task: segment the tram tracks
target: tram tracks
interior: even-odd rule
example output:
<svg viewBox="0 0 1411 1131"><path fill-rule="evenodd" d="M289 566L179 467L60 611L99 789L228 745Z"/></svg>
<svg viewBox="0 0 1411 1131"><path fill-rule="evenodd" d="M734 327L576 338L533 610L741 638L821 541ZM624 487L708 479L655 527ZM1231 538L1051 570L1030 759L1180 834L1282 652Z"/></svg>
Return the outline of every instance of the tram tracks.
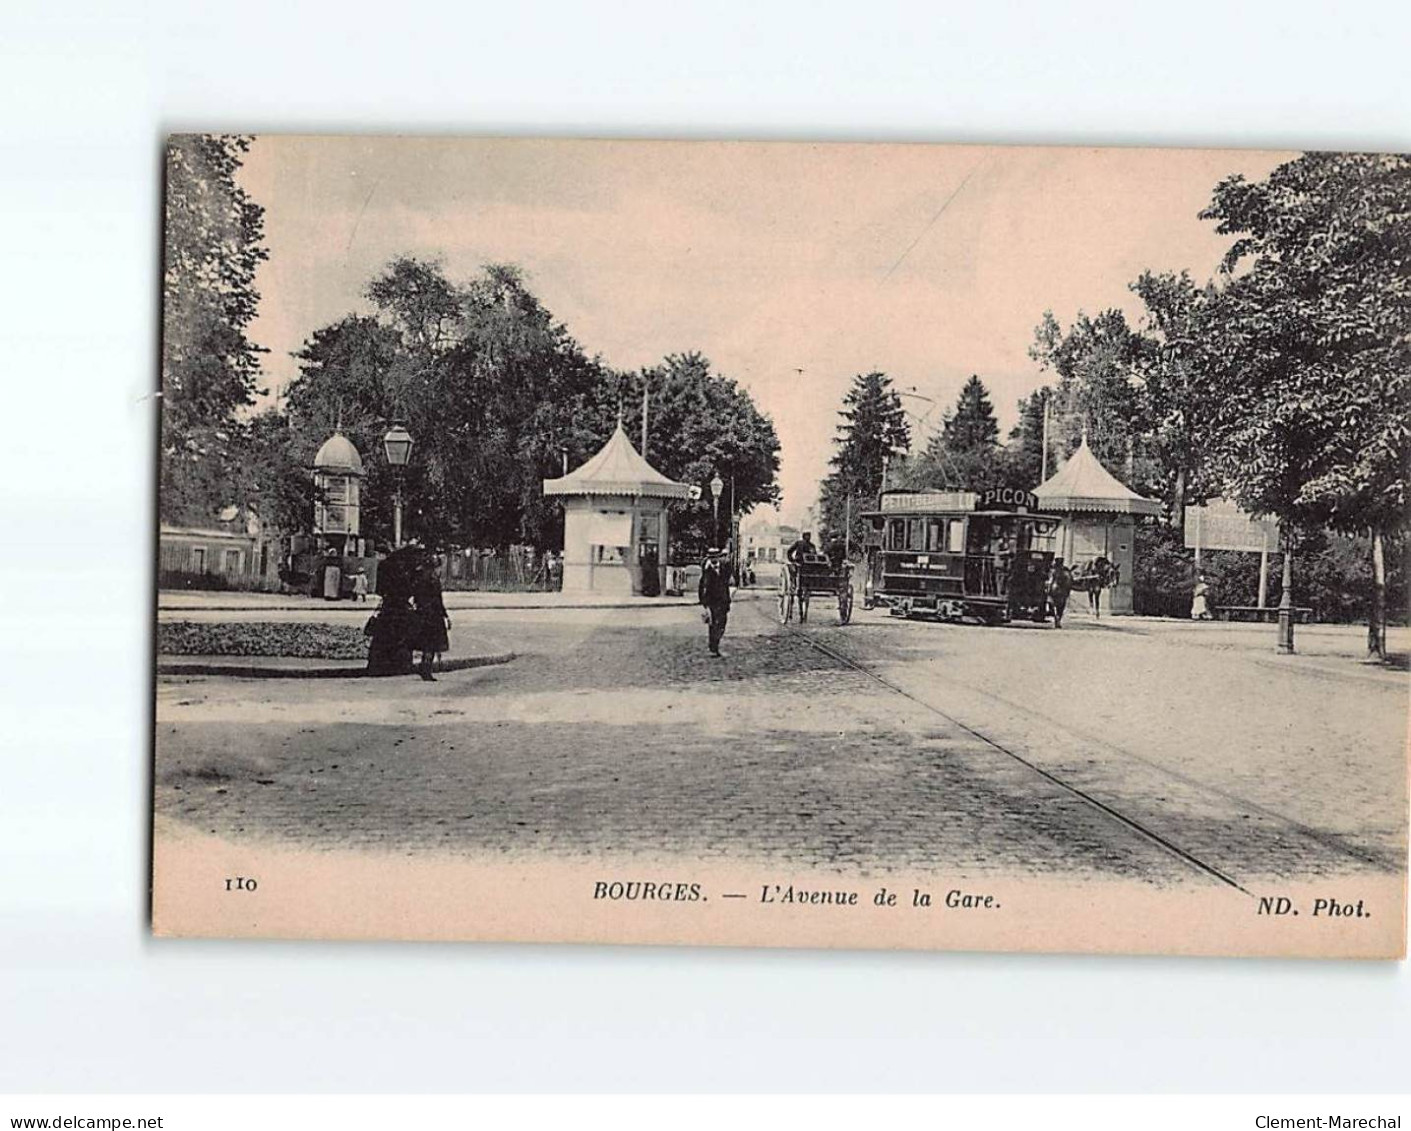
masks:
<svg viewBox="0 0 1411 1131"><path fill-rule="evenodd" d="M1067 767L1048 768L1024 749L1024 743L998 737L879 672L815 634L787 624L782 629L838 665L856 673L944 721L1062 792L1192 871L1254 899L1255 895L1219 851L1211 852L1184 842L1187 838L1159 827L1163 822L1133 811L1122 799L1097 795L1112 792L1081 781L1082 773L1069 773ZM994 694L960 683L957 688L995 702L1008 712L1017 712L1090 747L1108 748L1130 762L1139 763L1149 775L1158 775L1190 793L1218 798L1243 816L1263 822L1265 833L1279 843L1291 838L1315 844L1320 851L1384 871L1389 865L1377 855L1344 843L1337 835L1322 831L1116 747Z"/></svg>

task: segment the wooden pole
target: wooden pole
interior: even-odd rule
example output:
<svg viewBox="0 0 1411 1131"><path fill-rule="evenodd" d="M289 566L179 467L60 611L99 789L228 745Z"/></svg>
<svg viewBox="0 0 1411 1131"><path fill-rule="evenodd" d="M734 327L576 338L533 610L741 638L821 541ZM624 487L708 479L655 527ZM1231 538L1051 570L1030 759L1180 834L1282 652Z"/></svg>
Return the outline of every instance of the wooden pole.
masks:
<svg viewBox="0 0 1411 1131"><path fill-rule="evenodd" d="M1040 484L1048 479L1048 458L1050 427L1050 418L1051 396L1045 392L1044 396L1042 434L1041 471Z"/></svg>
<svg viewBox="0 0 1411 1131"><path fill-rule="evenodd" d="M644 460L648 458L648 435L649 399L649 385L644 376L642 384L642 413L641 436L641 454Z"/></svg>

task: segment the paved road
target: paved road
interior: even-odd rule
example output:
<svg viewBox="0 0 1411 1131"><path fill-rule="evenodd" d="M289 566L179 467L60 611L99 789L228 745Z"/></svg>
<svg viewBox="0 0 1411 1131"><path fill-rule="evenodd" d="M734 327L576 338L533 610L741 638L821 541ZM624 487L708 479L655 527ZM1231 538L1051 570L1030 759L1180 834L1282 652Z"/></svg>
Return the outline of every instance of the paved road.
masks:
<svg viewBox="0 0 1411 1131"><path fill-rule="evenodd" d="M901 868L1135 878L1155 884L1247 884L1271 877L1396 870L1404 854L1406 678L1321 666L1271 667L1262 637L1075 622L1062 632L1027 626L999 629L900 622L872 613L839 630L825 611L801 632L774 625L765 601L737 603L722 661L706 656L703 629L691 609L484 611L457 626L521 656L508 667L444 675L435 685L409 679L322 683L163 679L158 685L157 805L160 813L208 833L311 845L477 854L656 854L675 849L708 858L768 858L866 872Z"/></svg>

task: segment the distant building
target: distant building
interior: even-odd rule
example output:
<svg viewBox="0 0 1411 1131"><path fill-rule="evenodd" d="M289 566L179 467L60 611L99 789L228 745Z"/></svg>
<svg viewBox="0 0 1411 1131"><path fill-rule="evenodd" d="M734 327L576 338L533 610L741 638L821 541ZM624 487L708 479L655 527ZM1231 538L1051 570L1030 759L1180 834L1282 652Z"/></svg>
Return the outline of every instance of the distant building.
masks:
<svg viewBox="0 0 1411 1131"><path fill-rule="evenodd" d="M205 527L193 527L162 524L159 528L159 587L203 588L209 586L237 588L270 574L272 564L269 543L260 536L259 524L252 515L242 517L238 511L230 521L219 521Z"/></svg>
<svg viewBox="0 0 1411 1131"><path fill-rule="evenodd" d="M799 536L797 528L779 523L777 511L770 510L747 516L741 523L741 551L746 564L774 563L782 561L788 548Z"/></svg>

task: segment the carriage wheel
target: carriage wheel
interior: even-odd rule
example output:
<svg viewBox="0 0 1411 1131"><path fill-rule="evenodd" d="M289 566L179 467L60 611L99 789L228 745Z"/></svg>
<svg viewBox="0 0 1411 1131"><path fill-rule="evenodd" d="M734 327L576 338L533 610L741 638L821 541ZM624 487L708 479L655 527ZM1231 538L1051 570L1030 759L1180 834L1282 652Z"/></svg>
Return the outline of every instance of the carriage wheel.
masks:
<svg viewBox="0 0 1411 1131"><path fill-rule="evenodd" d="M810 594L808 589L801 585L799 588L797 595L799 618L801 624L806 622L810 603Z"/></svg>
<svg viewBox="0 0 1411 1131"><path fill-rule="evenodd" d="M850 622L853 605L854 595L851 583L847 583L840 590L838 596L838 605L839 621L841 625L846 625Z"/></svg>
<svg viewBox="0 0 1411 1131"><path fill-rule="evenodd" d="M787 624L791 621L793 613L793 592L790 586L789 574L786 569L781 577L778 598L778 618L780 624Z"/></svg>

